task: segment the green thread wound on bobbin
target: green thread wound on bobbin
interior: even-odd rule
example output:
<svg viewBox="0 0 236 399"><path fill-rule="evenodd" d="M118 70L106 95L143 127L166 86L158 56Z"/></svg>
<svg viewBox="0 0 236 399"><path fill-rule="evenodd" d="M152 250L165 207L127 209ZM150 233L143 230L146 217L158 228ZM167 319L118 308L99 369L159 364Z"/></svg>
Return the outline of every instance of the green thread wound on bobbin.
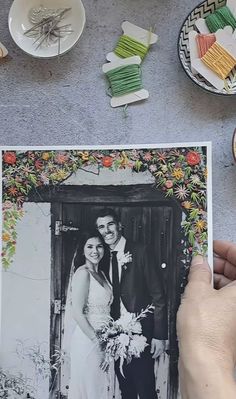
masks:
<svg viewBox="0 0 236 399"><path fill-rule="evenodd" d="M142 89L143 87L141 79L141 70L140 65L134 64L131 65L121 66L107 72L106 75L109 81L113 97L117 97Z"/></svg>
<svg viewBox="0 0 236 399"><path fill-rule="evenodd" d="M119 40L115 49L114 52L116 55L122 58L127 58L133 56L139 56L143 60L147 53L149 49L149 46L145 46L145 45L126 35L122 35L119 39Z"/></svg>
<svg viewBox="0 0 236 399"><path fill-rule="evenodd" d="M215 12L209 15L205 18L206 23L208 28L211 33L215 33L218 29L222 29L226 26L230 26L234 29L236 29L236 20L229 7L225 6L223 6L215 11Z"/></svg>

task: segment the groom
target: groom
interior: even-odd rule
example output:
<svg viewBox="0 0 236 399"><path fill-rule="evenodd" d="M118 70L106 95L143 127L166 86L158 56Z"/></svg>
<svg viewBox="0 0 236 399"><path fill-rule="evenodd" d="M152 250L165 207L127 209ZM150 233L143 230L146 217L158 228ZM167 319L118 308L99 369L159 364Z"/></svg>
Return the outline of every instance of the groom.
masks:
<svg viewBox="0 0 236 399"><path fill-rule="evenodd" d="M166 303L162 287L161 279L159 275L158 266L153 258L153 254L140 244L131 242L122 235L122 228L121 223L117 215L113 209L108 208L103 210L97 215L96 222L97 229L103 237L110 250L110 262L104 271L111 282L113 286L113 294L114 298L111 310L111 314L114 319L117 319L126 312L134 313L138 313L152 303L155 307L154 314L152 314L142 321L143 334L147 337L149 345L139 358L133 358L129 364L125 364L123 368L125 379L121 374L119 368L119 362L116 363L116 371L122 395L122 399L156 399L154 369L154 359L158 357L164 350L164 342L167 338L167 314Z"/></svg>

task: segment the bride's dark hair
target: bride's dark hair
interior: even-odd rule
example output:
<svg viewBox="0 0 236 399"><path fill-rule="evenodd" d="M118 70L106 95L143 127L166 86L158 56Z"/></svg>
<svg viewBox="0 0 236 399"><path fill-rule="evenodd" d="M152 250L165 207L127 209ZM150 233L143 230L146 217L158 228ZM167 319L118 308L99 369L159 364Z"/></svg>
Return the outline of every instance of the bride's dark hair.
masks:
<svg viewBox="0 0 236 399"><path fill-rule="evenodd" d="M106 244L105 243L103 238L96 228L91 230L88 230L82 233L79 238L75 252L74 261L74 271L75 271L81 266L85 264L84 247L87 241L91 238L99 238L104 248L104 255L100 262L99 263L99 270L106 270L109 260L109 250Z"/></svg>

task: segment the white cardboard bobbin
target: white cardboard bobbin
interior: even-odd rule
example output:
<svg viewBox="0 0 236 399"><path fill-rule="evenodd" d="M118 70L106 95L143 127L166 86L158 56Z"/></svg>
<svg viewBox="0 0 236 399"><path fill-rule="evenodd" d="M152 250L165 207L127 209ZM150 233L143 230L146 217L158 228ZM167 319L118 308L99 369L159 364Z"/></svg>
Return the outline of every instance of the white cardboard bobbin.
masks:
<svg viewBox="0 0 236 399"><path fill-rule="evenodd" d="M6 57L8 55L8 51L4 45L0 42L0 59Z"/></svg>
<svg viewBox="0 0 236 399"><path fill-rule="evenodd" d="M124 95L116 97L112 97L110 103L113 108L144 100L148 98L149 97L149 93L146 89L142 89L134 92L128 93ZM104 64L102 68L103 72L106 74L107 72L122 66L131 65L140 65L141 63L141 58L138 56L134 56L124 59L118 58L118 59L112 62Z"/></svg>
<svg viewBox="0 0 236 399"><path fill-rule="evenodd" d="M147 47L154 44L158 41L158 36L150 31L146 30L135 25L127 21L126 21L122 23L123 34L128 36L132 38L141 43ZM111 61L109 62L115 61L120 59L121 58L114 53L115 52L109 52L106 57L107 61Z"/></svg>
<svg viewBox="0 0 236 399"><path fill-rule="evenodd" d="M195 51L192 55L191 65L194 70L202 76L209 82L218 90L223 90L225 86L225 81L215 74L199 57L194 58ZM216 36L216 42L218 43L226 50L236 59L236 38L232 31L232 27L225 27L223 31L223 29L218 30L215 34ZM191 41L194 37L194 35L191 35Z"/></svg>
<svg viewBox="0 0 236 399"><path fill-rule="evenodd" d="M195 23L195 25L199 32L203 34L207 34L210 33L210 32L207 26L206 22L204 18L199 18ZM227 4L226 4L236 19L236 0L227 0Z"/></svg>

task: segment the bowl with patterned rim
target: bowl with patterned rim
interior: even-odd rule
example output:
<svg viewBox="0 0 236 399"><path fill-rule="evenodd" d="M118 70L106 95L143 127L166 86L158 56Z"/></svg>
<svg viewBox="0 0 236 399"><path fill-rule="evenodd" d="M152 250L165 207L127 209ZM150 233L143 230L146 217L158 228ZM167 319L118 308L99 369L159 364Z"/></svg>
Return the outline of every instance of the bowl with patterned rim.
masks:
<svg viewBox="0 0 236 399"><path fill-rule="evenodd" d="M178 53L181 64L188 77L197 85L208 92L215 94L227 96L232 95L236 95L236 68L233 69L229 76L226 80L226 86L223 90L219 90L214 87L203 77L199 74L195 75L192 73L191 68L189 48L189 32L192 30L196 30L195 23L197 19L202 18L206 18L209 14L213 12L217 9L226 5L226 0L206 0L202 2L191 11L183 23L179 33L178 44Z"/></svg>
<svg viewBox="0 0 236 399"><path fill-rule="evenodd" d="M86 17L85 16L85 10L81 0L14 0L10 9L8 20L9 30L12 37L17 46L23 50L27 54L37 58L52 58L67 53L78 41L84 29ZM39 10L40 7L47 9L59 11L60 10L69 8L68 11L64 14L63 19L57 26L67 26L71 33L63 35L59 43L57 39L48 45L45 41L38 49L37 45L40 41L35 42L35 37L30 37L24 33L34 26L30 20L29 16L32 9Z"/></svg>
<svg viewBox="0 0 236 399"><path fill-rule="evenodd" d="M233 156L236 163L236 128L233 135L232 144L232 146Z"/></svg>

